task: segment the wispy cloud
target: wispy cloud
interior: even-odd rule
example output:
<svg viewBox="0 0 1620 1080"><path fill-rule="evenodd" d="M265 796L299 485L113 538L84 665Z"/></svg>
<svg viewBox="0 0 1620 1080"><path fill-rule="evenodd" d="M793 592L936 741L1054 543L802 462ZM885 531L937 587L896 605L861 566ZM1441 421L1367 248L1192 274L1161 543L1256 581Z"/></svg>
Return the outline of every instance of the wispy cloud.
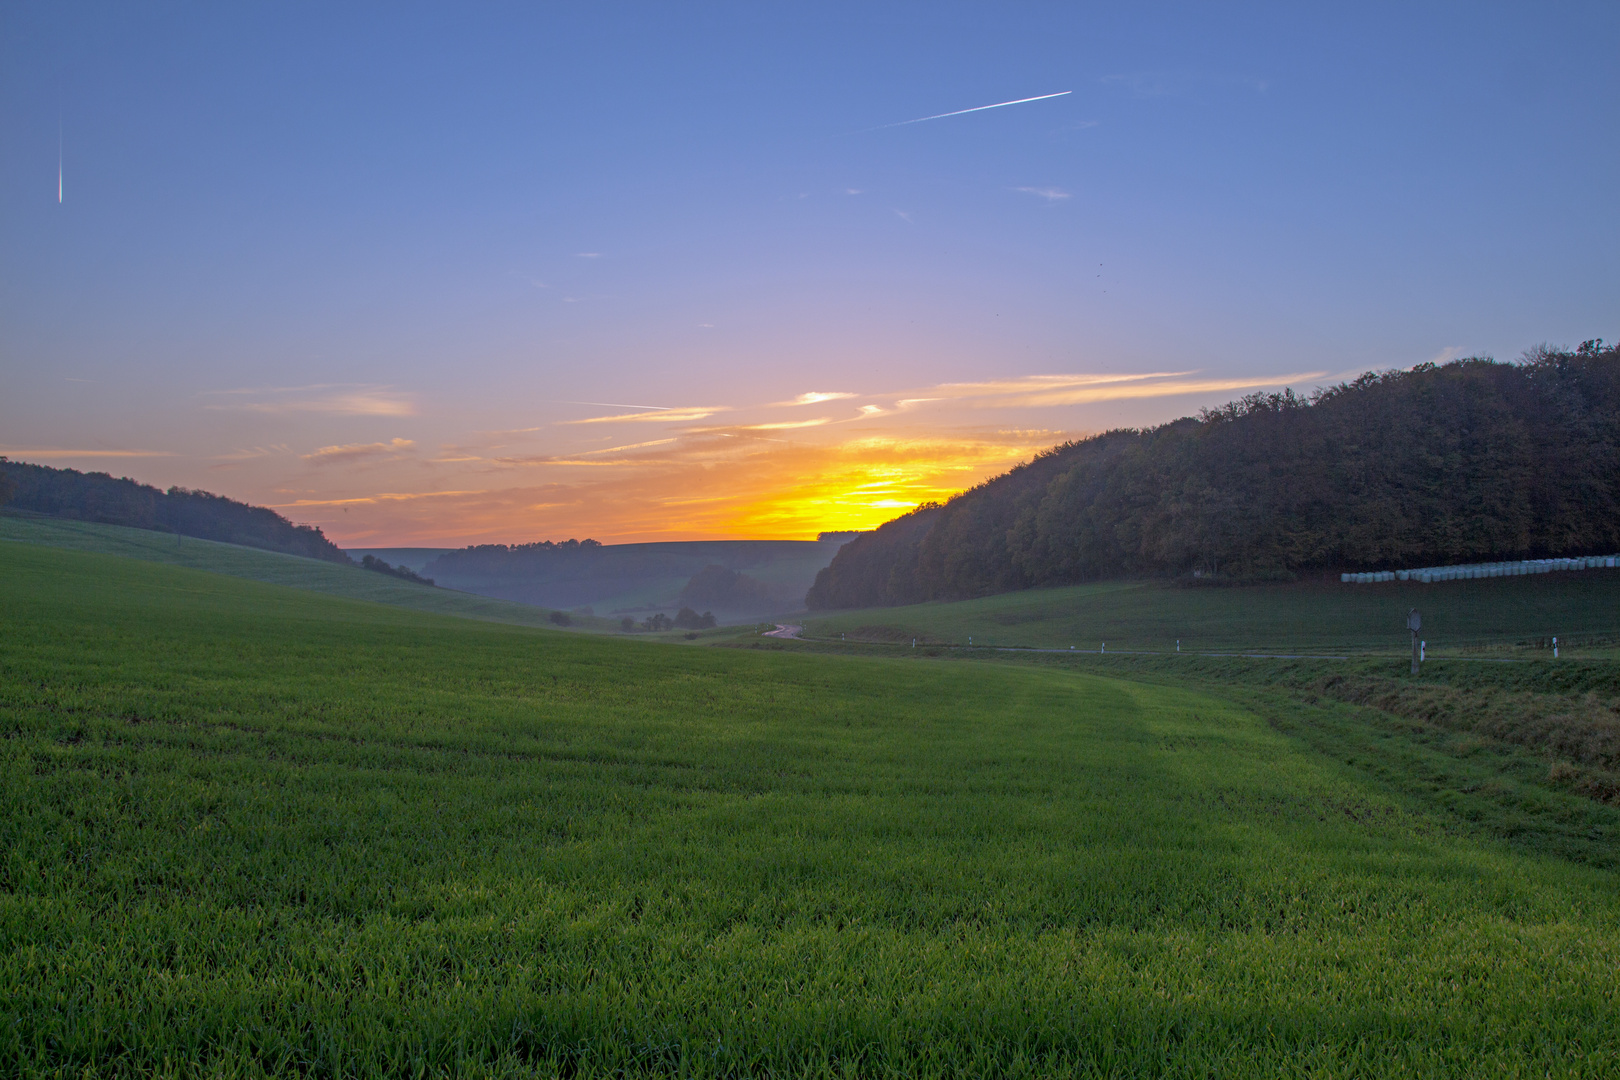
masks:
<svg viewBox="0 0 1620 1080"><path fill-rule="evenodd" d="M347 498L327 499L299 499L289 502L266 504L273 508L339 507L386 503L409 502L423 500L442 499L481 495L486 492L475 490L452 490L454 491L382 493Z"/></svg>
<svg viewBox="0 0 1620 1080"><path fill-rule="evenodd" d="M854 398L861 395L851 392L821 392L813 391L800 394L790 401L774 403L771 407L790 407L822 403L827 401Z"/></svg>
<svg viewBox="0 0 1620 1080"><path fill-rule="evenodd" d="M1198 371L1172 372L1034 375L1001 380L940 384L925 390L929 397L908 397L897 400L896 405L903 408L933 400L959 401L979 407L1020 408L1083 404L1107 401L1152 398L1292 385L1324 377L1325 371L1306 372L1269 376L1235 378L1201 377Z"/></svg>
<svg viewBox="0 0 1620 1080"><path fill-rule="evenodd" d="M618 453L658 446L663 446L675 443L677 439L672 437L661 439L653 440L584 452L578 456L587 456L614 453Z"/></svg>
<svg viewBox="0 0 1620 1080"><path fill-rule="evenodd" d="M336 445L324 447L303 456L304 460L315 465L342 464L379 459L393 460L415 449L414 440L395 438L388 442Z"/></svg>
<svg viewBox="0 0 1620 1080"><path fill-rule="evenodd" d="M694 432L729 431L777 431L799 429L822 426L832 422L830 416L808 420L785 422L772 422L729 426L725 429L717 428L707 428L693 429Z"/></svg>
<svg viewBox="0 0 1620 1080"><path fill-rule="evenodd" d="M359 384L314 384L300 387L265 387L207 391L198 396L214 399L203 406L209 410L240 411L274 415L302 413L366 416L409 416L417 414L412 398L387 386Z"/></svg>
<svg viewBox="0 0 1620 1080"><path fill-rule="evenodd" d="M1041 198L1049 202L1059 202L1070 198L1072 194L1055 187L1041 187L1023 186L1012 189L1018 192L1030 194Z"/></svg>
<svg viewBox="0 0 1620 1080"><path fill-rule="evenodd" d="M893 212L903 220L910 224L914 224L912 216L910 212L903 211L896 209Z"/></svg>
<svg viewBox="0 0 1620 1080"><path fill-rule="evenodd" d="M0 448L0 456L15 458L22 456L34 458L66 459L81 458L91 459L150 458L176 456L170 451L115 449L92 449L22 447L24 448Z"/></svg>
<svg viewBox="0 0 1620 1080"><path fill-rule="evenodd" d="M603 257L603 254L599 252L578 252L574 257L588 259L595 259Z"/></svg>
<svg viewBox="0 0 1620 1080"><path fill-rule="evenodd" d="M1448 346L1441 349L1427 361L1437 365L1445 364L1456 358L1464 352L1463 346Z"/></svg>
<svg viewBox="0 0 1620 1080"><path fill-rule="evenodd" d="M692 422L706 418L717 413L731 411L728 406L686 407L659 408L654 411L647 411L586 418L561 422L572 425L629 422L648 422L669 423ZM618 406L633 408L652 408L637 406Z"/></svg>
<svg viewBox="0 0 1620 1080"><path fill-rule="evenodd" d="M228 463L259 459L289 453L291 449L282 443L268 447L239 448L228 453L216 456L216 460Z"/></svg>

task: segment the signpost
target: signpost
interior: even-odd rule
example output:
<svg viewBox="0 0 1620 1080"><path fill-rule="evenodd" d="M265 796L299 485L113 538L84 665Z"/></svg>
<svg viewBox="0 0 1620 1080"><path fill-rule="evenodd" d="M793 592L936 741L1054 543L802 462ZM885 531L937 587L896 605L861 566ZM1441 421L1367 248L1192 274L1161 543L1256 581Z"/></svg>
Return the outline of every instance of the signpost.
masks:
<svg viewBox="0 0 1620 1080"><path fill-rule="evenodd" d="M1419 673L1421 659L1420 654L1419 632L1421 628L1421 618L1417 608L1412 608L1407 617L1406 625L1411 637L1411 674L1415 676Z"/></svg>

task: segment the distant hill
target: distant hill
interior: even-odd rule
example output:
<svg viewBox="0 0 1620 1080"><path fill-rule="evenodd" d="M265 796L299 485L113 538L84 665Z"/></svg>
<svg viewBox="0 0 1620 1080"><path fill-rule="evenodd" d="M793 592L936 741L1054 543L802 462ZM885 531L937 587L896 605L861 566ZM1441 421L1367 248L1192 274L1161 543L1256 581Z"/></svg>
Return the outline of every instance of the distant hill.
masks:
<svg viewBox="0 0 1620 1080"><path fill-rule="evenodd" d="M1620 350L1592 340L1573 352L1541 348L1512 365L1478 358L1359 378L1303 398L1288 392L1253 396L1148 430L1117 430L1060 446L941 505L924 506L846 544L806 596L811 609L852 608L982 596L1031 587L1075 584L1109 577L1201 575L1204 580L1285 580L1301 572L1386 569L1481 560L1609 553L1620 547Z"/></svg>
<svg viewBox="0 0 1620 1080"><path fill-rule="evenodd" d="M803 598L818 571L827 566L843 541L703 541L605 545L590 540L516 545L479 545L443 553L420 569L442 586L543 606L568 609L590 607L597 615L676 611L691 580L714 568L746 575L745 589L729 578L725 593L705 592L703 603L725 620L735 622L803 609ZM706 578L699 581L699 590L713 584Z"/></svg>
<svg viewBox="0 0 1620 1080"><path fill-rule="evenodd" d="M347 564L350 558L314 526L296 525L272 510L201 491L172 486L168 490L99 472L88 473L0 459L0 487L11 487L10 507L62 518L154 530Z"/></svg>

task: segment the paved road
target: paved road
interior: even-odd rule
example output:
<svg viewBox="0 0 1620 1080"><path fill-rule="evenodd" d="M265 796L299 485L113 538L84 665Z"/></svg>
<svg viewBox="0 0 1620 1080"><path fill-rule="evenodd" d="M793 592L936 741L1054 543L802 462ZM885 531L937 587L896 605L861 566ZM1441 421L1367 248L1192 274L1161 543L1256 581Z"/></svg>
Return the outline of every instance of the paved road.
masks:
<svg viewBox="0 0 1620 1080"><path fill-rule="evenodd" d="M765 633L764 636L788 639L799 637L803 629L802 625L786 624L776 624L776 629Z"/></svg>

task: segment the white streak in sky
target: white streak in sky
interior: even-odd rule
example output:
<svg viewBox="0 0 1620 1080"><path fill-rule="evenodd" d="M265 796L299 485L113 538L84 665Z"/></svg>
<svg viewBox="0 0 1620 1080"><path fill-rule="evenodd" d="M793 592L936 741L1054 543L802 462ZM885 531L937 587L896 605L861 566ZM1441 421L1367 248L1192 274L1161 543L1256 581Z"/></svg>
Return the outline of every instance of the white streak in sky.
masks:
<svg viewBox="0 0 1620 1080"><path fill-rule="evenodd" d="M1058 93L1043 95L950 112L881 126L870 130L878 130L898 126L903 126L916 123L1024 103L1065 96L1073 91L1064 91Z"/></svg>
<svg viewBox="0 0 1620 1080"><path fill-rule="evenodd" d="M62 125L59 118L59 171L58 196L59 206L63 201L63 140Z"/></svg>
<svg viewBox="0 0 1620 1080"><path fill-rule="evenodd" d="M603 407L624 408L652 411L678 411L671 407L663 407L639 405L577 401L568 401L563 403L579 404Z"/></svg>

